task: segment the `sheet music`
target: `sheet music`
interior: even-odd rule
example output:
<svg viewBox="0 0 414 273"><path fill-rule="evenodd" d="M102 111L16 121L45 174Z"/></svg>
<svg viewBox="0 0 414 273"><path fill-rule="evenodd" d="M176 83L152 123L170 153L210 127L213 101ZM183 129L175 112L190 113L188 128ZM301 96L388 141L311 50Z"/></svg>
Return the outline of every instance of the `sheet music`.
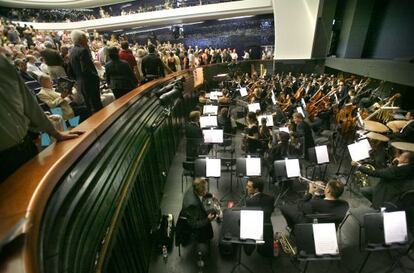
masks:
<svg viewBox="0 0 414 273"><path fill-rule="evenodd" d="M336 92L334 95L336 103L337 104L339 104L339 102Z"/></svg>
<svg viewBox="0 0 414 273"><path fill-rule="evenodd" d="M365 126L364 125L363 119L362 118L359 112L357 112L357 117L360 128L361 127Z"/></svg>
<svg viewBox="0 0 414 273"><path fill-rule="evenodd" d="M212 100L218 100L218 97L223 95L224 94L220 91L214 91L210 92L210 97L208 97Z"/></svg>
<svg viewBox="0 0 414 273"><path fill-rule="evenodd" d="M217 127L217 116L201 116L200 119L200 126L201 128L212 127Z"/></svg>
<svg viewBox="0 0 414 273"><path fill-rule="evenodd" d="M372 148L367 138L363 138L365 139L358 140L358 142L364 145L368 150L369 151L373 150L372 149Z"/></svg>
<svg viewBox="0 0 414 273"><path fill-rule="evenodd" d="M263 232L264 214L262 210L241 210L240 213L240 239L252 239L258 241L262 241L263 239Z"/></svg>
<svg viewBox="0 0 414 273"><path fill-rule="evenodd" d="M271 94L271 98L274 105L278 104L277 103L277 101L274 93L272 89Z"/></svg>
<svg viewBox="0 0 414 273"><path fill-rule="evenodd" d="M297 177L301 176L300 172L300 168L299 161L298 159L285 159L285 163L287 175L288 178L293 177Z"/></svg>
<svg viewBox="0 0 414 273"><path fill-rule="evenodd" d="M287 127L279 127L279 131L282 132L290 133L289 132L289 128Z"/></svg>
<svg viewBox="0 0 414 273"><path fill-rule="evenodd" d="M316 146L315 149L317 161L318 164L329 163L329 155L327 147L327 145L323 145L321 146Z"/></svg>
<svg viewBox="0 0 414 273"><path fill-rule="evenodd" d="M306 109L306 104L304 98L301 98L301 102L303 109L307 110Z"/></svg>
<svg viewBox="0 0 414 273"><path fill-rule="evenodd" d="M302 108L303 107L297 107L297 112L301 114L302 114L303 117L305 117L305 114Z"/></svg>
<svg viewBox="0 0 414 273"><path fill-rule="evenodd" d="M247 88L245 87L241 87L239 91L240 91L241 98L242 97L246 96L249 94L247 92Z"/></svg>
<svg viewBox="0 0 414 273"><path fill-rule="evenodd" d="M210 114L211 115L217 115L218 111L218 106L216 105L204 105L203 108L203 114L206 115Z"/></svg>
<svg viewBox="0 0 414 273"><path fill-rule="evenodd" d="M408 241L407 232L407 227L406 216L405 211L398 211L394 212L383 213L384 228L385 244L400 243Z"/></svg>
<svg viewBox="0 0 414 273"><path fill-rule="evenodd" d="M269 128L270 127L274 126L273 121L273 116L271 115L261 115L257 117L258 120L260 125L262 125L262 122L261 121L263 117L266 118L266 122L267 120L266 124Z"/></svg>
<svg viewBox="0 0 414 273"><path fill-rule="evenodd" d="M316 255L333 254L339 254L339 250L337 241L335 225L334 223L323 223L319 224L313 224L313 232L315 247L315 251Z"/></svg>
<svg viewBox="0 0 414 273"><path fill-rule="evenodd" d="M347 146L352 160L354 161L358 161L369 158L369 152L367 146L362 142L356 142Z"/></svg>
<svg viewBox="0 0 414 273"><path fill-rule="evenodd" d="M246 175L249 176L260 176L261 174L261 162L260 158L246 158Z"/></svg>
<svg viewBox="0 0 414 273"><path fill-rule="evenodd" d="M260 112L260 104L258 103L251 103L253 104L249 104L248 107L249 112L254 112L255 114L258 109Z"/></svg>
<svg viewBox="0 0 414 273"><path fill-rule="evenodd" d="M221 175L221 160L219 159L211 159L207 158L206 161L206 177L220 177Z"/></svg>
<svg viewBox="0 0 414 273"><path fill-rule="evenodd" d="M204 142L207 143L223 143L223 130L221 129L206 129L208 130L203 130Z"/></svg>

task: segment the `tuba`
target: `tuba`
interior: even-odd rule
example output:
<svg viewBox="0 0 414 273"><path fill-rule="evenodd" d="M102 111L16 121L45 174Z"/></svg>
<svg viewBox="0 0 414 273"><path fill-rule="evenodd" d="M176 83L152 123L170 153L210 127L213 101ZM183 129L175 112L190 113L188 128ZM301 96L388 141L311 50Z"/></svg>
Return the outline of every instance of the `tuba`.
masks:
<svg viewBox="0 0 414 273"><path fill-rule="evenodd" d="M371 186L371 184L369 180L369 176L368 175L363 173L360 171L359 171L354 172L356 184L361 188L363 188ZM372 164L366 163L361 165L371 170L375 170L375 168Z"/></svg>

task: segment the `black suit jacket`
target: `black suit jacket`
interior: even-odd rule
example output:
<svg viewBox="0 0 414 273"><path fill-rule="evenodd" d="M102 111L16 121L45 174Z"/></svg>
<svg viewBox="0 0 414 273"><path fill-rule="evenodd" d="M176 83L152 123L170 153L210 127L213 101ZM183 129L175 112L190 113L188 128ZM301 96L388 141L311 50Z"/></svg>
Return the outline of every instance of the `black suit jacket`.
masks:
<svg viewBox="0 0 414 273"><path fill-rule="evenodd" d="M197 158L201 150L201 145L203 142L203 136L202 131L198 124L194 122L188 122L185 128L186 144L186 150L187 158L189 159L193 159Z"/></svg>
<svg viewBox="0 0 414 273"><path fill-rule="evenodd" d="M254 195L250 198L246 198L246 207L256 207L261 208L264 212L264 222L267 223L271 223L271 215L273 211L274 201L274 197L266 194L264 193L259 193L255 195Z"/></svg>
<svg viewBox="0 0 414 273"><path fill-rule="evenodd" d="M137 85L137 81L135 76L129 65L126 61L122 60L112 60L105 65L105 72L106 80L109 85L110 89L133 90Z"/></svg>
<svg viewBox="0 0 414 273"><path fill-rule="evenodd" d="M191 228L196 240L200 242L204 242L210 240L213 236L213 231L211 223L208 219L208 215L201 201L194 191L192 186L184 193L181 215L187 218L187 223Z"/></svg>
<svg viewBox="0 0 414 273"><path fill-rule="evenodd" d="M408 164L410 165L398 166L394 166L386 168L376 170L372 170L362 166L358 167L360 171L371 176L380 178L380 182L375 186L373 193L372 204L374 208L378 208L383 206L384 202L389 202L396 203L401 195L408 190L414 189L414 164Z"/></svg>
<svg viewBox="0 0 414 273"><path fill-rule="evenodd" d="M165 76L164 71L164 65L160 58L155 54L151 53L150 53L142 59L142 70L145 77L152 76L159 77L163 77Z"/></svg>
<svg viewBox="0 0 414 273"><path fill-rule="evenodd" d="M95 67L92 61L90 53L88 49L80 46L76 44L70 53L70 57L68 67L68 73L69 77L77 81L77 87L78 89L84 97L86 105L93 113L102 108L102 104L100 99L99 82L99 78Z"/></svg>
<svg viewBox="0 0 414 273"><path fill-rule="evenodd" d="M296 125L296 132L297 136L303 138L304 140L305 151L307 151L307 149L315 146L311 128L309 124L304 121L303 121Z"/></svg>
<svg viewBox="0 0 414 273"><path fill-rule="evenodd" d="M407 142L414 142L414 121L411 122L407 124L408 125L402 128L401 132L391 134L390 137L391 139L404 141Z"/></svg>

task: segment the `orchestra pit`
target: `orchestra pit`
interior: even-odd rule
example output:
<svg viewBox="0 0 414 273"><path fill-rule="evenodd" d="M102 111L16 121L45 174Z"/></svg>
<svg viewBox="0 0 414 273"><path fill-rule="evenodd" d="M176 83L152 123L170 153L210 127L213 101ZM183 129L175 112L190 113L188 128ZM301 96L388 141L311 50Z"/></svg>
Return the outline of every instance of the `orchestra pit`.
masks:
<svg viewBox="0 0 414 273"><path fill-rule="evenodd" d="M101 273L231 273L282 272L377 273L414 271L414 52L412 32L414 1L404 0L86 0L79 1L1 0L0 8L0 273L96 272Z"/></svg>

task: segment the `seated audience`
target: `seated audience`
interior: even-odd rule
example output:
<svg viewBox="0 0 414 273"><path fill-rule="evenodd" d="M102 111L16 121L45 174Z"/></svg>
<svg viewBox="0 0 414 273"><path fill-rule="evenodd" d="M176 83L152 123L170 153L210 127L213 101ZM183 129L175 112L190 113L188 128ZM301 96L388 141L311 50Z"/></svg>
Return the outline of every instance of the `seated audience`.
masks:
<svg viewBox="0 0 414 273"><path fill-rule="evenodd" d="M85 105L78 105L74 100L74 95L72 94L72 90L65 90L61 93L56 92L52 82L50 76L46 75L41 75L39 79L41 87L40 91L37 95L42 102L46 103L50 108L61 107L63 114L63 119L67 120L75 116L80 116L80 122L86 119L91 115Z"/></svg>

